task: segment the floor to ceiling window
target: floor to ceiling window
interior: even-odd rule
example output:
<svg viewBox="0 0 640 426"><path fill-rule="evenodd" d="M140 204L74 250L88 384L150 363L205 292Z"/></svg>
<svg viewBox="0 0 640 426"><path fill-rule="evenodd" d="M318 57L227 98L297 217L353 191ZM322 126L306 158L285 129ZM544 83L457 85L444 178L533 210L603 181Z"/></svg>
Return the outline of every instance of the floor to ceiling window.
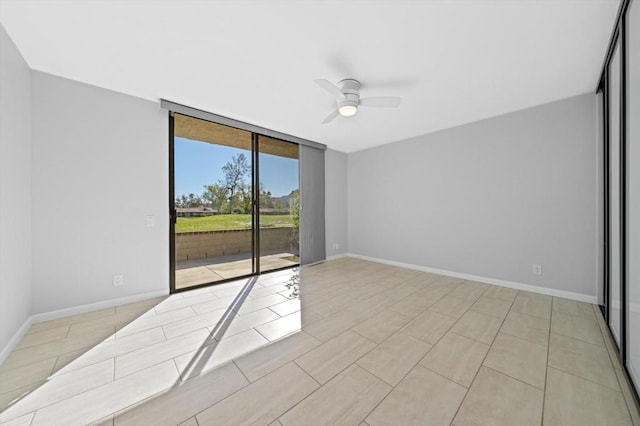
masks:
<svg viewBox="0 0 640 426"><path fill-rule="evenodd" d="M173 144L172 166L173 212L173 245L175 290L179 290L278 269L299 265L298 156L298 144L256 134L252 132L180 114L172 114Z"/></svg>
<svg viewBox="0 0 640 426"><path fill-rule="evenodd" d="M169 112L169 134L170 284L171 292L225 281L231 279L322 261L326 258L325 239L325 209L324 174L326 145L162 99L161 107Z"/></svg>

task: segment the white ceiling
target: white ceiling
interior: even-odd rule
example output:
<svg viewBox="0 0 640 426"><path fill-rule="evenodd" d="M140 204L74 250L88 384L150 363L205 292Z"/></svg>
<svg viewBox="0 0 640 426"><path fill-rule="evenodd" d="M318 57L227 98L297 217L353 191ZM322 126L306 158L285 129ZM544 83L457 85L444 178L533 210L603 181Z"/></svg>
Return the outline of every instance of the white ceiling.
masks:
<svg viewBox="0 0 640 426"><path fill-rule="evenodd" d="M0 0L0 21L33 69L151 100L166 99L325 144L348 153L595 90L618 5L618 0L386 1L162 1L58 1ZM363 108L354 118L339 117L327 126L319 123L336 106L329 95L312 81L322 77L334 82L351 76L362 81L361 96L403 96L403 103L397 110Z"/></svg>

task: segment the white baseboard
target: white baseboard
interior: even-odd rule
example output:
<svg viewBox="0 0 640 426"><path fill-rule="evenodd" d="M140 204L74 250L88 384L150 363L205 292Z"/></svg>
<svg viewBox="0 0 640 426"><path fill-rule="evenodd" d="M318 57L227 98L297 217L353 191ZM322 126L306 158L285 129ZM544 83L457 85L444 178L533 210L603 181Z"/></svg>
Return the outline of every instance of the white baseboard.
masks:
<svg viewBox="0 0 640 426"><path fill-rule="evenodd" d="M0 352L0 366L2 364L16 346L23 336L26 334L33 322L32 320L32 316L28 316L26 319L17 331L13 335L7 344Z"/></svg>
<svg viewBox="0 0 640 426"><path fill-rule="evenodd" d="M332 255L334 256L329 256L325 259L328 261L333 260L351 256L347 253L343 253L342 254Z"/></svg>
<svg viewBox="0 0 640 426"><path fill-rule="evenodd" d="M71 307L59 310L32 315L32 324L50 320L88 312L136 302L156 297L164 296L169 294L168 290L158 291L138 294L130 296L87 304L78 306Z"/></svg>
<svg viewBox="0 0 640 426"><path fill-rule="evenodd" d="M7 344L0 352L0 365L3 363L29 329L31 325L37 323L55 319L88 312L136 302L156 297L165 296L169 294L168 290L158 291L138 294L130 296L93 303L47 312L32 315L27 318L19 329L14 334Z"/></svg>
<svg viewBox="0 0 640 426"><path fill-rule="evenodd" d="M360 255L348 253L347 256L359 259L411 269L468 280L476 281L499 286L536 293L570 299L593 304L597 304L597 297L554 289L527 284L479 276L417 265Z"/></svg>

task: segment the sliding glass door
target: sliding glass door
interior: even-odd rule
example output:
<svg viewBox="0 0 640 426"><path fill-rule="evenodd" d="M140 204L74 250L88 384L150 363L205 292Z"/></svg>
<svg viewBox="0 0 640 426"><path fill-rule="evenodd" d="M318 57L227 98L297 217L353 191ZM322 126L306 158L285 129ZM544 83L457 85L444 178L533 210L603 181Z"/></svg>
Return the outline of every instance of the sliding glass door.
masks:
<svg viewBox="0 0 640 426"><path fill-rule="evenodd" d="M171 201L172 291L185 289L292 266L299 264L297 223L298 163L298 145L276 139L260 136L252 132L180 114L172 114Z"/></svg>
<svg viewBox="0 0 640 426"><path fill-rule="evenodd" d="M174 114L174 195L175 289L182 289L252 274L255 270L253 259L253 227L254 219L252 201L253 192L252 177L252 133L183 115Z"/></svg>
<svg viewBox="0 0 640 426"><path fill-rule="evenodd" d="M259 174L259 230L258 241L260 250L259 267L262 272L278 269L299 264L299 146L295 144L264 136L259 136L257 161Z"/></svg>

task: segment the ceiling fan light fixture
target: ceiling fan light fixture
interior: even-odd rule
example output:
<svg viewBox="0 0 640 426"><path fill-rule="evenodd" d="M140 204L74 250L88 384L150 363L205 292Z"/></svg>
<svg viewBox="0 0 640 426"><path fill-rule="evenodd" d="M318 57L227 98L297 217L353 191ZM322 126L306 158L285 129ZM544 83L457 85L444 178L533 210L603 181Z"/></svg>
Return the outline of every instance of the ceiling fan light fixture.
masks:
<svg viewBox="0 0 640 426"><path fill-rule="evenodd" d="M339 107L339 112L341 116L348 117L355 115L357 113L358 109L356 105L346 104L348 105L343 105Z"/></svg>
<svg viewBox="0 0 640 426"><path fill-rule="evenodd" d="M402 99L400 97L384 96L379 96L360 98L359 90L361 86L360 82L354 79L346 79L339 81L336 85L325 79L316 79L315 82L322 88L334 96L338 107L332 111L322 122L323 125L329 123L339 116L348 117L354 116L358 112L359 106L381 108L397 108L400 104Z"/></svg>

